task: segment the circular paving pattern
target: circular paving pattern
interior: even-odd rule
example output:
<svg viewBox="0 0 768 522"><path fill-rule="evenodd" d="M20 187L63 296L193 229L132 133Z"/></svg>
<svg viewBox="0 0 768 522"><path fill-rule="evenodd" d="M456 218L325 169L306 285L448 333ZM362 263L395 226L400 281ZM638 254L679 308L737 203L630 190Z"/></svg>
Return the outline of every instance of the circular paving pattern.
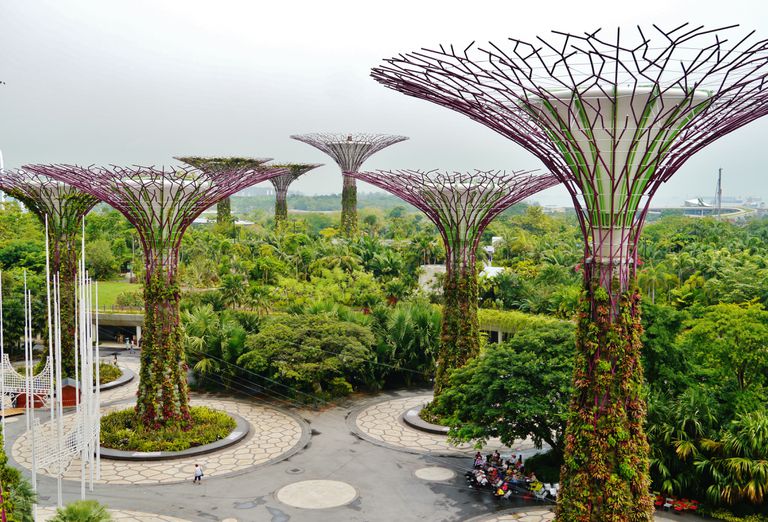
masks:
<svg viewBox="0 0 768 522"><path fill-rule="evenodd" d="M452 479L455 477L455 473L451 469L440 467L427 467L416 470L414 474L417 478L428 481L444 481Z"/></svg>
<svg viewBox="0 0 768 522"><path fill-rule="evenodd" d="M467 443L456 446L450 443L445 435L431 434L411 428L404 424L401 417L405 411L416 406L424 404L431 400L431 395L417 396L383 401L365 407L354 416L354 430L371 442L380 443L388 447L421 453L425 453L473 455L477 451L472 444ZM533 444L529 439L516 442L510 449L514 452L535 448ZM482 449L487 450L501 449L505 447L498 439L492 439Z"/></svg>
<svg viewBox="0 0 768 522"><path fill-rule="evenodd" d="M275 495L278 501L289 506L305 509L324 509L336 507L348 504L357 498L357 493L354 487L347 483L333 480L306 480L287 485L278 490Z"/></svg>
<svg viewBox="0 0 768 522"><path fill-rule="evenodd" d="M101 459L101 480L96 482L110 484L143 484L176 483L193 479L194 463L200 463L205 473L204 484L208 478L248 469L263 464L286 458L300 449L304 434L309 432L304 425L289 415L270 407L233 400L207 398L191 400L192 405L203 405L238 414L251 424L251 433L244 441L219 452L195 457L162 461L134 462ZM13 458L24 467L31 468L31 448L29 435L26 431L14 443L12 449ZM66 480L80 480L80 462L77 458L71 462L64 474ZM72 422L74 416L70 415L65 419L65 432L68 428L67 421ZM113 406L102 411L105 413L125 406Z"/></svg>
<svg viewBox="0 0 768 522"><path fill-rule="evenodd" d="M188 522L187 520L169 516L132 511L123 510L109 509L109 512L115 522L152 522L156 521L165 522ZM37 512L38 520L45 521L55 516L56 508L50 507L38 507Z"/></svg>

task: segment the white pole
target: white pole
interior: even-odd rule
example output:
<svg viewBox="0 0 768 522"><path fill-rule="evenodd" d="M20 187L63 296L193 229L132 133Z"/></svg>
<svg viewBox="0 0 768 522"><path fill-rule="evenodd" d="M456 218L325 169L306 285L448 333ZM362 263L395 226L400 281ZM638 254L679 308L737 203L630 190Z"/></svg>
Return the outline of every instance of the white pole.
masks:
<svg viewBox="0 0 768 522"><path fill-rule="evenodd" d="M51 283L49 246L49 230L48 215L45 213L45 241L46 263L46 287L48 326L48 344L49 346L48 361L49 366L53 361L53 339L52 320L51 297L51 291L50 287ZM50 377L50 387L49 402L51 422L55 421L55 409L53 405L54 381L54 374L51 370Z"/></svg>
<svg viewBox="0 0 768 522"><path fill-rule="evenodd" d="M94 309L95 325L95 339L96 365L95 411L96 433L95 441L96 451L96 476L97 480L101 480L100 469L100 358L99 335L99 320L98 280L95 283L95 305Z"/></svg>
<svg viewBox="0 0 768 522"><path fill-rule="evenodd" d="M5 422L5 413L4 409L5 399L5 363L4 340L3 317L2 292L2 271L0 271L0 408L2 408L2 418L0 421L2 428L2 448L5 453L5 439L6 435Z"/></svg>
<svg viewBox="0 0 768 522"><path fill-rule="evenodd" d="M63 503L62 481L63 471L62 461L63 455L63 405L62 382L61 347L61 332L60 285L59 274L57 273L54 280L56 320L56 339L55 348L56 352L55 359L56 385L57 387L56 392L58 413L57 414L57 448L59 457L58 462L57 487L57 507L62 507Z"/></svg>
<svg viewBox="0 0 768 522"><path fill-rule="evenodd" d="M28 342L29 338L28 325L28 304L27 279L26 268L23 272L23 281L24 285L23 289L24 295L24 343L25 365L25 384L24 388L25 392L25 418L27 431L30 431L30 411L29 406L30 402L29 377L29 369L30 363L28 351Z"/></svg>
<svg viewBox="0 0 768 522"><path fill-rule="evenodd" d="M79 287L80 311L80 340L79 345L81 365L79 391L83 395L81 399L85 398L86 369L87 367L86 352L87 332L87 320L85 306L85 288L86 280L84 256L85 244L84 240L85 230L84 219L82 225L80 270L79 279L80 283ZM78 409L81 413L81 433L83 437L81 441L81 500L85 500L85 467L87 456L86 432L87 424L86 420L87 412L78 402Z"/></svg>

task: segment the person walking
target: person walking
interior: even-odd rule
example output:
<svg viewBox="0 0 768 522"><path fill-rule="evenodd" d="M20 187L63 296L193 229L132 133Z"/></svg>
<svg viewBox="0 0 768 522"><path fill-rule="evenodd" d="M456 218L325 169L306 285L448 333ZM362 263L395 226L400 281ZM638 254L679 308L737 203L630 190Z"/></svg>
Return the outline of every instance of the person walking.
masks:
<svg viewBox="0 0 768 522"><path fill-rule="evenodd" d="M199 464L195 464L194 475L193 483L201 484L201 480L203 476L203 471L200 465Z"/></svg>

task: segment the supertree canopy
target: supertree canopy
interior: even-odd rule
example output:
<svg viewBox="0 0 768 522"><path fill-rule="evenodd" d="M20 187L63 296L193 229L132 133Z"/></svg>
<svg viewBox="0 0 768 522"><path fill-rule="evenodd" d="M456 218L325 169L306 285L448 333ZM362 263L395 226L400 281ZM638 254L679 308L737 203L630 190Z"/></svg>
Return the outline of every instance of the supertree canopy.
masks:
<svg viewBox="0 0 768 522"><path fill-rule="evenodd" d="M85 167L66 165L28 165L25 169L49 176L75 186L109 204L122 213L136 228L143 248L146 266L144 290L145 309L144 334L142 338L140 380L136 410L145 426L158 426L174 423L187 424L190 420L186 376L182 366L182 353L179 309L180 291L177 279L178 252L184 232L197 216L218 201L246 187L285 173L285 169L262 167L246 162L230 168L200 169L189 167L158 168L154 167Z"/></svg>
<svg viewBox="0 0 768 522"><path fill-rule="evenodd" d="M269 162L272 158L230 157L208 156L174 156L175 159L194 167L201 169L211 170L233 168L254 167ZM232 225L234 220L231 211L231 198L228 197L221 200L216 204L217 210L217 224Z"/></svg>
<svg viewBox="0 0 768 522"><path fill-rule="evenodd" d="M51 270L53 274L59 273L61 289L61 338L62 370L67 375L73 376L75 371L75 288L78 265L78 237L84 216L98 203L98 199L71 186L44 175L24 170L0 170L0 189L20 201L44 223L48 222L48 239L50 247Z"/></svg>
<svg viewBox="0 0 768 522"><path fill-rule="evenodd" d="M357 191L355 178L349 175L358 171L364 162L373 154L391 145L407 140L406 136L355 133L345 134L315 133L314 134L292 135L291 138L309 144L331 156L341 169L343 178L341 226L342 233L347 237L353 236L357 230Z"/></svg>
<svg viewBox="0 0 768 522"><path fill-rule="evenodd" d="M638 239L652 196L698 149L768 113L768 41L739 33L732 27L710 29L685 25L668 30L658 28L606 35L598 31L578 35L556 32L547 40L540 38L531 43L511 38L506 45L447 47L410 53L386 60L386 64L373 70L373 78L390 88L458 111L502 134L536 155L568 188L580 219L585 243L584 268L585 299L579 319L574 385L558 508L559 521L651 520L653 507L649 496L648 447L643 427L646 409L642 391L639 295L635 283Z"/></svg>
<svg viewBox="0 0 768 522"><path fill-rule="evenodd" d="M269 166L288 169L288 173L269 179L275 190L275 225L277 226L281 223L286 221L288 216L287 201L287 194L290 184L303 175L313 169L322 166L322 164L283 164L279 165L271 165Z"/></svg>
<svg viewBox="0 0 768 522"><path fill-rule="evenodd" d="M436 225L442 238L446 252L446 271L440 347L438 355L434 389L435 395L439 395L447 383L450 371L463 365L479 351L477 270L475 262L477 249L483 232L489 223L500 213L512 205L542 190L558 184L557 179L550 175L537 175L530 172L476 171L470 173L408 170L355 173L351 176L388 191L419 209Z"/></svg>

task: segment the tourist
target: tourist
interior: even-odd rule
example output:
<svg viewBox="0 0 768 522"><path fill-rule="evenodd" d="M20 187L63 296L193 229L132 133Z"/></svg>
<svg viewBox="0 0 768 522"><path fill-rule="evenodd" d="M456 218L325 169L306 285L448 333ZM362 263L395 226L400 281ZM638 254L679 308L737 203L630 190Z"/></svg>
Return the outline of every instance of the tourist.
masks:
<svg viewBox="0 0 768 522"><path fill-rule="evenodd" d="M475 469L476 468L482 467L485 461L481 453L477 452L475 456L474 465Z"/></svg>
<svg viewBox="0 0 768 522"><path fill-rule="evenodd" d="M200 465L199 464L195 464L194 475L193 483L201 484L201 479L203 476L203 471Z"/></svg>
<svg viewBox="0 0 768 522"><path fill-rule="evenodd" d="M503 463L502 462L501 456L498 450L495 450L492 457L492 464L495 466L499 466Z"/></svg>

